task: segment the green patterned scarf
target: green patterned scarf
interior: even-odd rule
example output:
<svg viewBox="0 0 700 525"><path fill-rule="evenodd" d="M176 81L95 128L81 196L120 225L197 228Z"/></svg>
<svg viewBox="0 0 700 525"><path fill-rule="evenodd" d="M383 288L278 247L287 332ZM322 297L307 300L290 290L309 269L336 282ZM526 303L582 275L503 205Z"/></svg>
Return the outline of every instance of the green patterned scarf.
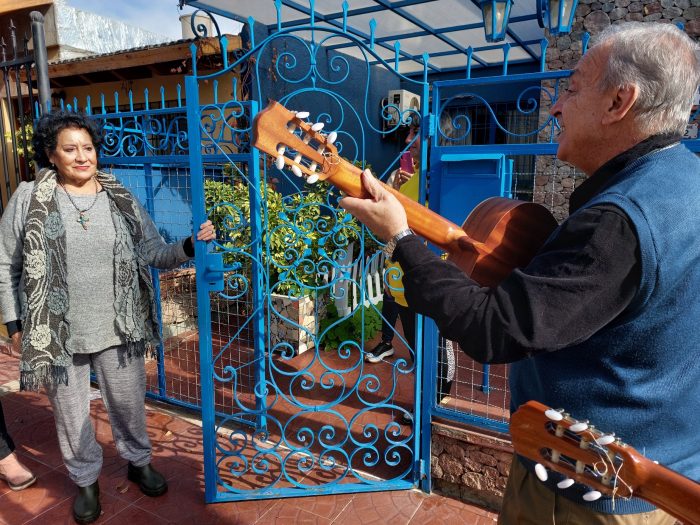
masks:
<svg viewBox="0 0 700 525"><path fill-rule="evenodd" d="M20 364L20 390L37 390L42 386L48 386L67 382L67 367L72 365L72 356L65 346L69 336L69 326L65 319L68 308L68 291L66 281L66 247L65 230L56 199L57 175L52 169L42 169L37 176L29 205L23 250L24 276L23 303L27 306L23 321L22 354ZM160 342L153 288L148 265L143 256L143 230L138 207L129 191L109 174L97 172L97 179L108 195L116 234L114 250L114 283L115 299L114 308L117 328L125 342L128 355L142 356L148 349L152 349Z"/></svg>

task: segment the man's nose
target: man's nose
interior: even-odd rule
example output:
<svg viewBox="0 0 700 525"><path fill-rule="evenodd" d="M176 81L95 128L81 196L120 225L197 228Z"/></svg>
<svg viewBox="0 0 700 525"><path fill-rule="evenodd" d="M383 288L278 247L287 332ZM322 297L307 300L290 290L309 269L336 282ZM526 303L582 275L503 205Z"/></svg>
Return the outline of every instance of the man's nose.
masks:
<svg viewBox="0 0 700 525"><path fill-rule="evenodd" d="M561 99L560 97L550 109L548 113L552 116L556 117L561 114L561 109L560 107Z"/></svg>

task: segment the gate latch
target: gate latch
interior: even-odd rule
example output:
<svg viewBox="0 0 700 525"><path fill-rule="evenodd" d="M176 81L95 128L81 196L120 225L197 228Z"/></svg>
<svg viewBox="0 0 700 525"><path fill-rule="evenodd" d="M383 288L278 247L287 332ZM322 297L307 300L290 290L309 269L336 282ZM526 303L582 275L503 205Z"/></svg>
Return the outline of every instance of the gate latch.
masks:
<svg viewBox="0 0 700 525"><path fill-rule="evenodd" d="M219 292L224 290L224 271L223 252L206 253L206 263L203 275L204 280L206 283L209 291Z"/></svg>

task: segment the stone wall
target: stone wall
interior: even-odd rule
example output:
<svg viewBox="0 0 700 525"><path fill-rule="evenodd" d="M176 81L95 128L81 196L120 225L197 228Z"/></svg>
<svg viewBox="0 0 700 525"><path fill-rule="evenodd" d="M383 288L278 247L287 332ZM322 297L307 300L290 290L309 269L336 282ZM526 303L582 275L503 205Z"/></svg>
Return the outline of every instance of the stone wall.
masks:
<svg viewBox="0 0 700 525"><path fill-rule="evenodd" d="M548 36L547 63L547 70L573 69L582 54L582 36L586 32L594 36L610 25L631 21L670 23L683 23L688 34L695 39L700 38L700 0L618 0L611 2L603 2L596 0L579 0L574 23L570 34L557 37ZM569 165L551 157L538 157L536 164L536 177L534 191L534 200L549 207L556 219L561 221L568 216L568 205L570 193L585 179L585 175ZM546 118L549 109L543 101L541 118Z"/></svg>
<svg viewBox="0 0 700 525"><path fill-rule="evenodd" d="M509 473L513 450L509 441L500 437L488 436L482 433L458 428L442 423L433 423L431 442L431 472L434 490L446 495L498 511L500 510L504 491Z"/></svg>

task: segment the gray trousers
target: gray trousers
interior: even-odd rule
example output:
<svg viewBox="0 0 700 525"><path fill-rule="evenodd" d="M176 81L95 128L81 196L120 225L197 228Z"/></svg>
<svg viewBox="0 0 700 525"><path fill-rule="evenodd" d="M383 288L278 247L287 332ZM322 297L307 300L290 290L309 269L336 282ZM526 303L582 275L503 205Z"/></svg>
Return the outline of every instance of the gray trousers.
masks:
<svg viewBox="0 0 700 525"><path fill-rule="evenodd" d="M61 452L71 480L81 487L90 485L98 479L103 461L102 449L96 440L94 427L90 415L90 369L94 370L109 417L113 436L119 456L137 466L143 466L151 462L151 445L147 432L145 414L145 369L143 357L127 359L124 346L109 348L97 353L73 355L73 367L68 367L68 385L58 385L47 392L52 405Z"/></svg>

